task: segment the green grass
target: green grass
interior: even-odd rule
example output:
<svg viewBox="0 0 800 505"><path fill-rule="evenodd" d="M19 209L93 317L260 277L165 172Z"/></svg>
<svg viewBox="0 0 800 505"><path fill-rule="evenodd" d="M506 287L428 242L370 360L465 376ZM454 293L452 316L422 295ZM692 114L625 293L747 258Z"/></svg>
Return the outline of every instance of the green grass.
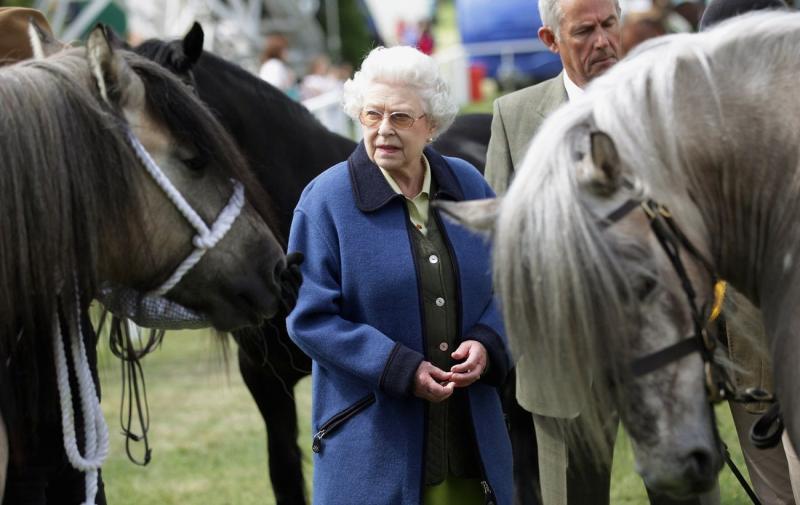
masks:
<svg viewBox="0 0 800 505"><path fill-rule="evenodd" d="M111 433L111 454L104 468L108 501L116 505L155 503L162 505L224 505L273 504L274 500L266 473L266 448L265 434L260 416L239 376L233 353L229 373L221 363L219 346L209 334L196 332L168 333L162 348L144 360L151 414L150 442L153 448L153 461L145 468L133 465L126 458L118 421L120 385L118 362L106 352L101 352L100 367L104 401L103 405ZM629 442L621 433L616 447L612 481L612 504L635 505L648 503L641 480L635 473ZM304 379L296 390L300 413L300 440L308 483L311 475L310 444L310 380ZM723 505L744 505L750 503L727 468L721 473L720 482ZM727 407L717 409L723 438L731 447L737 465L743 465Z"/></svg>
<svg viewBox="0 0 800 505"><path fill-rule="evenodd" d="M104 468L108 501L117 505L151 503L164 505L179 504L274 504L274 499L267 476L266 437L261 416L239 376L233 353L228 373L222 363L219 345L210 334L199 332L176 332L167 335L162 347L144 360L151 416L150 442L153 449L152 462L146 467L135 466L127 459L119 426L120 373L117 360L105 352L101 354L101 379L103 390L103 406L111 433L111 454ZM310 381L304 380L297 389L303 448L309 444ZM311 458L305 454L306 474L311 475Z"/></svg>

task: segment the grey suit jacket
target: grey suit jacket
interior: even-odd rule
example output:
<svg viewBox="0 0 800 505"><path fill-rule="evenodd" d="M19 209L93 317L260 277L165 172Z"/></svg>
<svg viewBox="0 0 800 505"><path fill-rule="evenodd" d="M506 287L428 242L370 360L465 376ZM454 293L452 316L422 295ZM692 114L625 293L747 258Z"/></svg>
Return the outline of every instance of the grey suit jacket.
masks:
<svg viewBox="0 0 800 505"><path fill-rule="evenodd" d="M551 79L538 84L506 95L496 100L494 104L491 138L488 147L485 171L485 177L490 185L498 195L506 192L514 173L515 167L521 163L532 139L545 118L553 111L568 100L562 73Z"/></svg>
<svg viewBox="0 0 800 505"><path fill-rule="evenodd" d="M560 74L552 79L507 95L495 101L491 137L488 148L485 175L486 179L498 195L506 191L514 174L515 169L522 161L535 134L548 115L568 100L567 93L563 83L563 75ZM555 403L533 395L526 385L527 380L548 380L548 376L537 378L537 370L530 368L534 365L523 356L516 362L517 372L517 399L521 406L535 414L548 417L571 418L578 416L582 406L579 402L562 399Z"/></svg>

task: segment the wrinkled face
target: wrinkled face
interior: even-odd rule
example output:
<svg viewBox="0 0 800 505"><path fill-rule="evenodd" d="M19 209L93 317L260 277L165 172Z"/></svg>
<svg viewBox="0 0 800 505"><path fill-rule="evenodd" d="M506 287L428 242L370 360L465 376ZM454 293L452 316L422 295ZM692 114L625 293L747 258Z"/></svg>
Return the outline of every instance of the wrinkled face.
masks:
<svg viewBox="0 0 800 505"><path fill-rule="evenodd" d="M616 63L620 57L620 21L613 0L561 0L562 14L559 37L554 40L554 49L560 56L566 72L576 85L584 87L593 79L603 73Z"/></svg>
<svg viewBox="0 0 800 505"><path fill-rule="evenodd" d="M696 352L639 377L629 377L615 386L624 389L619 396L623 402L618 408L622 422L632 441L638 470L649 488L677 496L684 496L708 490L714 483L722 462L719 454L705 386L704 363ZM609 228L606 235L619 260L631 293L630 317L637 322L619 355L624 364L660 351L694 334L693 316L679 277L651 228L643 210L636 209ZM712 302L709 273L685 250L681 250L680 255L697 295L697 304L709 307Z"/></svg>
<svg viewBox="0 0 800 505"><path fill-rule="evenodd" d="M401 85L381 83L371 84L364 96L362 114L383 114L381 121L373 126L363 125L363 137L368 156L375 164L389 172L411 173L420 166L422 152L435 130L426 114L423 103L415 91ZM403 128L394 123L390 117L391 113L402 113L411 116L414 120L411 127Z"/></svg>

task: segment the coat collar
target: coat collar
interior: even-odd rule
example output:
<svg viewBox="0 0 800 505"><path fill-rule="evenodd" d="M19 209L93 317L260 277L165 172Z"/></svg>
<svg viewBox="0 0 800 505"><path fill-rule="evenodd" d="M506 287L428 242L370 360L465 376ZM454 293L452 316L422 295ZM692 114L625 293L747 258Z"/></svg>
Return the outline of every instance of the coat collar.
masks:
<svg viewBox="0 0 800 505"><path fill-rule="evenodd" d="M368 157L362 140L348 159L348 168L351 180L351 184L357 206L362 212L371 212L379 209L395 198L403 198L393 191L378 168ZM463 192L448 162L428 145L423 152L430 164L432 178L436 183L437 191L430 199L445 199L459 201L464 199Z"/></svg>

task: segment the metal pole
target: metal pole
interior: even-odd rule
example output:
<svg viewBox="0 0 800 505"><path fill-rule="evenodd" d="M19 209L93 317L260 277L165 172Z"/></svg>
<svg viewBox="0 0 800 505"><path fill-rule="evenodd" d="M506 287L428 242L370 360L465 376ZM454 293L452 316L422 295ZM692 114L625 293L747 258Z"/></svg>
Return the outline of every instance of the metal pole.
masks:
<svg viewBox="0 0 800 505"><path fill-rule="evenodd" d="M77 16L64 31L61 36L64 41L68 42L78 38L97 18L102 12L111 2L111 0L92 0L89 4L84 7Z"/></svg>
<svg viewBox="0 0 800 505"><path fill-rule="evenodd" d="M341 43L340 28L338 4L338 0L325 0L327 41L328 50L334 62L338 63L341 62Z"/></svg>

